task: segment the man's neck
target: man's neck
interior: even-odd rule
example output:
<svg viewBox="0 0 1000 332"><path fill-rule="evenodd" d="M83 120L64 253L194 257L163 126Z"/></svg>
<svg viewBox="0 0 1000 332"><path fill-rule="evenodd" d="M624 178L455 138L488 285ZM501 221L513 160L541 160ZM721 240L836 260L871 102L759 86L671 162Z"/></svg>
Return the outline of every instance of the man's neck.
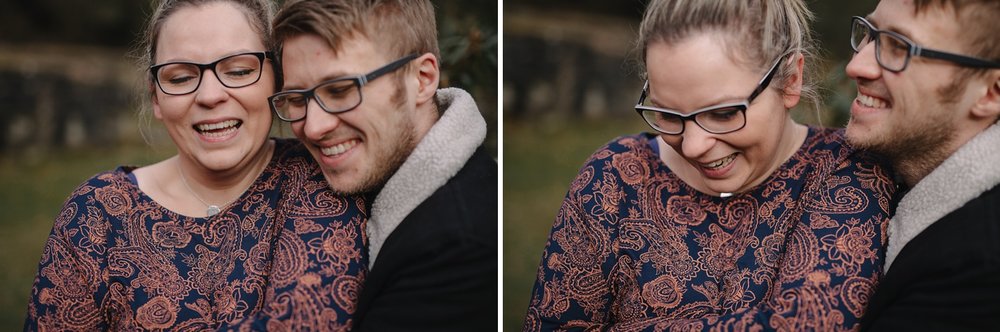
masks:
<svg viewBox="0 0 1000 332"><path fill-rule="evenodd" d="M981 128L969 126L956 126L963 129L954 132L954 136L948 139L948 143L943 145L936 149L924 151L918 154L912 153L905 156L894 156L892 163L895 171L907 186L911 188L918 183L951 156L959 149L984 130L989 127L989 123Z"/></svg>
<svg viewBox="0 0 1000 332"><path fill-rule="evenodd" d="M903 160L897 160L893 162L894 169L906 185L911 188L917 183L929 174L943 162L951 154L940 153L936 152L934 153L928 153L922 156L917 156Z"/></svg>
<svg viewBox="0 0 1000 332"><path fill-rule="evenodd" d="M421 141L434 125L440 118L441 111L439 111L439 107L445 109L450 105L444 105L438 106L438 102L432 102L417 106L415 110L417 114L414 118L414 136L417 142Z"/></svg>

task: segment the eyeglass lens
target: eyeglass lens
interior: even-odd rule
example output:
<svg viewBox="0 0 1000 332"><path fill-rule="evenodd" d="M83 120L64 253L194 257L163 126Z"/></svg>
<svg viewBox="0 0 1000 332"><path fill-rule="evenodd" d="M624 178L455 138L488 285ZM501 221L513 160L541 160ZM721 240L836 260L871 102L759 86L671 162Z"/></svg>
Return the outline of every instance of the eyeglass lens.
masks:
<svg viewBox="0 0 1000 332"><path fill-rule="evenodd" d="M247 86L259 80L261 74L262 60L257 54L240 54L221 59L211 68L215 75L224 86L231 88L237 88ZM197 90L203 77L203 72L199 64L178 62L164 65L158 68L156 76L158 84L164 93L171 94L186 94Z"/></svg>
<svg viewBox="0 0 1000 332"><path fill-rule="evenodd" d="M360 85L357 79L351 77L350 79L336 80L328 82L318 86L311 92L292 92L276 94L271 100L272 106L281 118L287 120L296 120L305 116L309 97L316 98L321 107L332 114L351 110L361 103Z"/></svg>
<svg viewBox="0 0 1000 332"><path fill-rule="evenodd" d="M734 131L740 129L744 126L745 118L742 107L736 106L728 106L704 111L699 113L694 116L695 123L707 131L713 133L724 133ZM646 121L648 123L657 130L669 134L678 134L683 132L685 119L678 115L650 110L644 110L640 113Z"/></svg>
<svg viewBox="0 0 1000 332"><path fill-rule="evenodd" d="M880 31L876 31L866 22L860 19L855 18L852 28L851 40L852 46L857 53L871 42L873 33L878 38L875 44L876 58L878 63L887 70L895 71L899 71L905 68L909 59L911 46L909 42L901 39L890 33Z"/></svg>

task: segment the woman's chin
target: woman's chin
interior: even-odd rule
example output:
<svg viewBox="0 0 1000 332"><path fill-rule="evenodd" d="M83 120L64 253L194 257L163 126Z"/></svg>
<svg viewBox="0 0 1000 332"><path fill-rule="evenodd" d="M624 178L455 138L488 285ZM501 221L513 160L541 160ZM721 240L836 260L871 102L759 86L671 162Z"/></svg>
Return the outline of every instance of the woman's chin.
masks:
<svg viewBox="0 0 1000 332"><path fill-rule="evenodd" d="M728 196L734 193L744 191L739 184L735 183L734 179L727 179L725 180L710 180L707 184L707 188L712 192L711 194L715 195Z"/></svg>

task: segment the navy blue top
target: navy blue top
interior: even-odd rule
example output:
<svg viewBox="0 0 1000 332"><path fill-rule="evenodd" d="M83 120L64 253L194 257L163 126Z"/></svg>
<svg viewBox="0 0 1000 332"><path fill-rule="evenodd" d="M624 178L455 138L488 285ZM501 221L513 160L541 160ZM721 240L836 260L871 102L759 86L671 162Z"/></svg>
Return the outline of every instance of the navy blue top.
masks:
<svg viewBox="0 0 1000 332"><path fill-rule="evenodd" d="M553 226L542 260L524 328L528 331L561 329L682 330L842 330L856 327L882 269L889 205L894 189L890 176L870 157L846 146L842 130L810 128L803 146L760 185L727 198L703 194L685 183L663 163L654 149L655 136L648 134L617 138L593 154L572 183Z"/></svg>
<svg viewBox="0 0 1000 332"><path fill-rule="evenodd" d="M213 329L230 324L269 322L268 326L349 327L368 262L364 228L367 213L364 198L336 196L328 187L311 156L297 140L277 140L274 154L264 171L241 197L213 217L199 218L183 216L166 209L144 194L134 182L133 167L123 167L96 175L73 191L56 219L42 255L24 330L96 330Z"/></svg>

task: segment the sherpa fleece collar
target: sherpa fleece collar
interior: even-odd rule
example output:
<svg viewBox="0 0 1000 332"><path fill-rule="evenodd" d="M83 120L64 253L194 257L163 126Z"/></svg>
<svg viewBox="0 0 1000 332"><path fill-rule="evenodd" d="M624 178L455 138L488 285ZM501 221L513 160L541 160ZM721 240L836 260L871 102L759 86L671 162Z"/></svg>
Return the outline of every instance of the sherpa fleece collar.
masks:
<svg viewBox="0 0 1000 332"><path fill-rule="evenodd" d="M928 175L917 183L901 200L889 225L889 240L884 271L888 272L890 266L895 258L906 244L930 225L1000 183L1000 154L997 149L1000 144L1000 122L989 127L961 147Z"/></svg>
<svg viewBox="0 0 1000 332"><path fill-rule="evenodd" d="M456 88L446 88L437 90L438 104L445 110L440 118L421 140L408 158L388 181L376 198L372 206L372 213L367 225L367 234L369 238L369 269L373 266L381 247L388 236L402 221L405 217L462 169L465 164L484 140L486 135L486 124L473 99L466 91Z"/></svg>

